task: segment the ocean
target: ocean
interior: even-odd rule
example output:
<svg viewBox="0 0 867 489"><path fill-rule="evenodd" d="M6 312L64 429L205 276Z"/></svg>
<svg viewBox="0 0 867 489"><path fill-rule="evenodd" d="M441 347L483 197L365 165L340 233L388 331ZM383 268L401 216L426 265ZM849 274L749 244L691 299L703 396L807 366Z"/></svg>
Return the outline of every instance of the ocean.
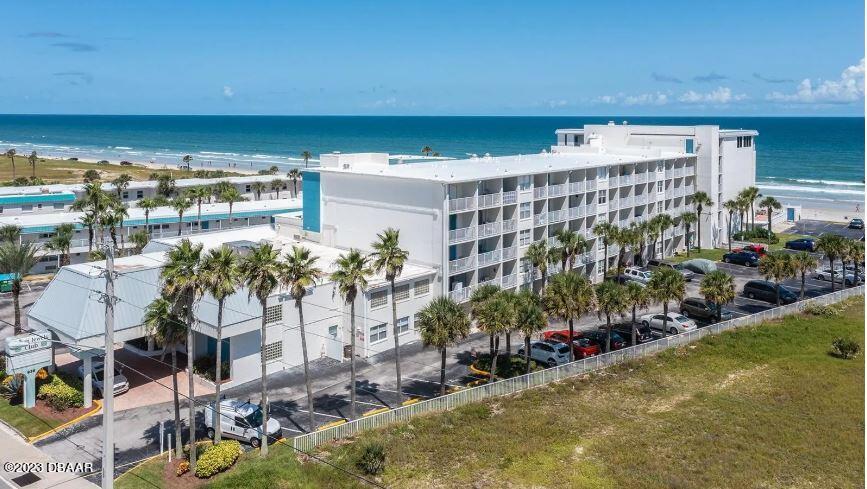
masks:
<svg viewBox="0 0 867 489"><path fill-rule="evenodd" d="M302 165L301 151L309 151L316 158L320 153L333 151L350 152L375 151L418 156L422 147L427 146L444 156L461 158L471 154L501 155L538 152L554 143L554 129L615 120L619 123L683 125L714 124L724 128L746 128L758 130L760 134L756 141L758 186L767 194L827 207L843 202L847 206L864 201L865 155L864 118L676 117L499 117L476 116L456 117L298 116L102 116L80 115L0 115L0 151L15 147L19 154L29 154L32 150L43 156L152 162L175 166L186 153L193 156L193 168L224 167L231 162L239 168L266 168L272 165L285 168Z"/></svg>

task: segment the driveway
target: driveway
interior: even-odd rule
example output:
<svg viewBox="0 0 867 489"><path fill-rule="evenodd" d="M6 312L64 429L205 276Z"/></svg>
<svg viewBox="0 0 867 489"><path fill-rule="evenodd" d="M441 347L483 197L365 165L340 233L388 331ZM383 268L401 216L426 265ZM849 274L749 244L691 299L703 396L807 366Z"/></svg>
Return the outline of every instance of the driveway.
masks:
<svg viewBox="0 0 867 489"><path fill-rule="evenodd" d="M14 334L14 315L13 298L11 293L0 293L0 352L4 348L5 342L5 338ZM21 312L22 329L27 330L27 312L32 305L41 295L48 284L48 281L34 282L24 281L23 290L19 297Z"/></svg>

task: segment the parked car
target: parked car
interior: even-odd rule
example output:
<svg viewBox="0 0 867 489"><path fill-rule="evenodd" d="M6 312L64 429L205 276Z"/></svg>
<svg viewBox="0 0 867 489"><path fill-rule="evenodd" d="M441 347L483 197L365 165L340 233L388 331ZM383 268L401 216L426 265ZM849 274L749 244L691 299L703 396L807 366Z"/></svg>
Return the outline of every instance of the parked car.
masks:
<svg viewBox="0 0 867 489"><path fill-rule="evenodd" d="M91 365L92 381L92 385L98 392L101 397L104 397L104 362L93 360ZM129 391L129 383L127 378L123 375L121 370L115 368L114 375L114 395L118 395ZM77 370L79 378L84 379L84 366L80 365Z"/></svg>
<svg viewBox="0 0 867 489"><path fill-rule="evenodd" d="M640 318L643 325L648 327L653 330L662 331L664 326L668 328L667 331L670 334L677 334L694 330L698 327L695 322L679 313L673 312L669 312L667 321L665 321L666 315L658 313L645 315Z"/></svg>
<svg viewBox="0 0 867 489"><path fill-rule="evenodd" d="M550 342L535 340L530 343L530 358L538 363L551 367L568 363L570 359L569 350L569 346L563 343L557 342ZM525 350L523 345L518 351L518 355L525 355Z"/></svg>
<svg viewBox="0 0 867 489"><path fill-rule="evenodd" d="M681 273L681 274L686 281L690 281L694 278L695 272L688 269L681 263L673 263L662 260L652 259L647 262L647 267L652 270L659 268L671 268L676 270Z"/></svg>
<svg viewBox="0 0 867 489"><path fill-rule="evenodd" d="M743 295L751 299L764 301L771 303L776 303L777 286L771 282L763 280L751 280L744 285L743 291ZM798 297L793 291L781 285L779 286L780 302L783 304L789 304L797 301Z"/></svg>
<svg viewBox="0 0 867 489"><path fill-rule="evenodd" d="M851 220L848 226L849 229L864 229L864 222L861 218L856 218Z"/></svg>
<svg viewBox="0 0 867 489"><path fill-rule="evenodd" d="M624 270L623 275L628 279L645 285L649 282L652 273L649 269L645 268L635 267L629 267Z"/></svg>
<svg viewBox="0 0 867 489"><path fill-rule="evenodd" d="M845 271L841 268L835 268L834 270L833 279L834 283L843 284L847 286L852 286L855 282L855 277L853 272ZM831 268L819 268L813 272L812 277L818 280L831 282L832 278Z"/></svg>
<svg viewBox="0 0 867 489"><path fill-rule="evenodd" d="M709 302L702 298L692 297L687 297L681 303L680 308L681 314L689 318L693 318L711 322L717 321L717 313L721 308L720 315L720 321L726 321L732 318L732 313L724 309L713 303Z"/></svg>
<svg viewBox="0 0 867 489"><path fill-rule="evenodd" d="M801 238L787 241L783 246L787 249L796 250L800 250L812 252L816 250L816 244L814 239L810 238Z"/></svg>
<svg viewBox="0 0 867 489"><path fill-rule="evenodd" d="M751 251L735 251L724 254L722 261L726 263L738 264L750 267L754 267L758 266L759 260L759 256L755 253Z"/></svg>
<svg viewBox="0 0 867 489"><path fill-rule="evenodd" d="M121 167L122 166L132 166L133 164L133 163L129 161L124 160L120 162ZM106 163L108 163L107 160Z"/></svg>
<svg viewBox="0 0 867 489"><path fill-rule="evenodd" d="M580 332L575 332L571 342L569 340L569 330L558 330L556 331L549 331L543 332L543 339L550 342L551 341L567 344L571 343L573 348L574 357L578 359L590 357L600 353L600 348L597 343L587 338L582 337Z"/></svg>
<svg viewBox="0 0 867 489"><path fill-rule="evenodd" d="M764 245L754 244L749 244L745 246L739 251L751 251L757 255L761 258L767 254L767 250Z"/></svg>
<svg viewBox="0 0 867 489"><path fill-rule="evenodd" d="M636 344L643 344L654 340L655 338L650 328L638 323L636 326L636 336L637 340ZM625 342L631 345L632 341L632 323L620 323L613 326L613 332L615 332L625 340Z"/></svg>
<svg viewBox="0 0 867 489"><path fill-rule="evenodd" d="M582 332L582 336L595 342L603 349L606 344L607 338L607 333L604 327L601 327L597 330ZM623 337L612 329L611 336L611 351L624 348L627 344Z"/></svg>
<svg viewBox="0 0 867 489"><path fill-rule="evenodd" d="M265 437L273 439L282 437L282 429L278 420L269 416L266 431L262 427L263 417L261 407L248 401L241 401L234 399L221 400L220 424L222 436L248 442L254 447L259 447ZM205 406L205 422L208 437L213 438L216 414L213 401Z"/></svg>

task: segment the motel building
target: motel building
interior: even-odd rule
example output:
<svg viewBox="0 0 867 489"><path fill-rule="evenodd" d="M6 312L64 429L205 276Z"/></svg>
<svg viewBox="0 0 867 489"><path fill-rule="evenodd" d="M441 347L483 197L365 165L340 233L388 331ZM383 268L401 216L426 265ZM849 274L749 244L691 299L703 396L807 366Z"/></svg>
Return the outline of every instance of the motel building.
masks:
<svg viewBox="0 0 867 489"><path fill-rule="evenodd" d="M348 310L327 277L337 256L353 247L369 253L377 234L389 226L400 230L400 242L411 258L398 281L395 297L401 345L419 340L416 314L435 297L446 295L463 304L480 284L496 284L505 289L541 286L540 278L524 257L529 244L543 239L556 246L555 231L568 227L585 237L590 248L573 265L595 283L602 279L605 250L591 229L601 221L626 226L666 213L674 217L693 209L692 197L699 189L708 193L715 202L703 215L701 244L709 247L725 241L726 217L718 212L719 199L727 199L755 181L754 131L722 130L715 126L636 126L612 124L557 131L557 144L538 154L394 164L386 153L321 154L319 168L304 170L301 210L274 214L270 223L239 229L189 234L188 239L209 249L226 245L243 254L258 243L271 243L285 255L293 245L309 248L326 274L303 301L309 357L346 360L350 334L356 334L357 356L366 357L394 348L389 289L382 276L371 278L369 287L356 300L356 331L351 331ZM62 342L97 351L103 343L104 307L94 292L104 291L103 261L64 266L27 314L34 328L46 328ZM159 295L159 274L168 250L182 238L165 236L153 239L141 254L117 259L115 340L142 355L160 355L159 346L147 341L142 319L146 306ZM230 364L229 386L259 379L261 306L242 286L226 303L223 351ZM302 364L297 309L285 291L276 291L269 299L265 313L268 324L267 371L271 373ZM206 295L197 308L195 358L215 353L216 301ZM656 253L667 257L686 247L684 228L678 224L661 237ZM612 266L619 250L612 244L607 251Z"/></svg>

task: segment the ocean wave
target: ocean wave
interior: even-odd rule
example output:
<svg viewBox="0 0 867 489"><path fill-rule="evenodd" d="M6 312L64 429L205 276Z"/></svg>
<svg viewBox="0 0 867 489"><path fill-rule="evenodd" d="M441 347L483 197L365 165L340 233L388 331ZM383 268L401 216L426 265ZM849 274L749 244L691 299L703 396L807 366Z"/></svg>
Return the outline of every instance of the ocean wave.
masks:
<svg viewBox="0 0 867 489"><path fill-rule="evenodd" d="M203 151L199 151L199 154L206 155L227 156L238 156L238 153L226 152L221 152Z"/></svg>
<svg viewBox="0 0 867 489"><path fill-rule="evenodd" d="M862 196L865 194L864 190L846 189L822 187L818 187L793 185L785 185L771 184L757 183L757 186L761 189L767 189L773 191L785 191L799 193L825 193L833 195L858 195Z"/></svg>
<svg viewBox="0 0 867 489"><path fill-rule="evenodd" d="M764 179L779 181L791 182L837 186L844 186L863 187L865 186L865 182L851 181L827 180L817 179L790 178L784 177L761 177Z"/></svg>
<svg viewBox="0 0 867 489"><path fill-rule="evenodd" d="M126 150L130 150L134 148L131 147L119 146L115 146L114 149Z"/></svg>

